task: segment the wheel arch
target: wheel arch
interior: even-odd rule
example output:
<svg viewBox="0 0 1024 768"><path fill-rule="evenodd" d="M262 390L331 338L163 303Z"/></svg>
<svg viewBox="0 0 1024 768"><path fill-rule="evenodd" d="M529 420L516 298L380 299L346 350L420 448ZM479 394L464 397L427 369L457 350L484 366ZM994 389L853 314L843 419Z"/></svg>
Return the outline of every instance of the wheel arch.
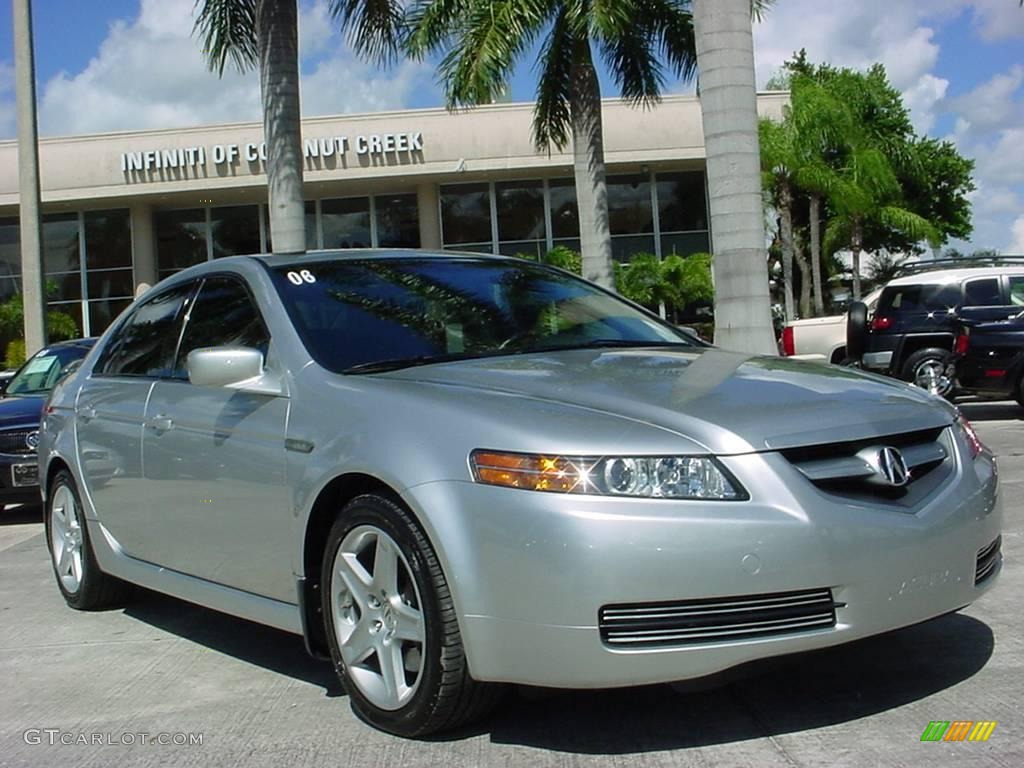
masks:
<svg viewBox="0 0 1024 768"><path fill-rule="evenodd" d="M325 632L321 601L321 566L329 532L341 508L354 498L369 493L381 495L405 507L437 553L437 546L430 531L416 511L398 491L380 478L361 472L348 472L333 478L322 488L311 506L305 525L302 549L302 575L298 576L298 596L304 638L308 652L316 658L330 659Z"/></svg>
<svg viewBox="0 0 1024 768"><path fill-rule="evenodd" d="M72 471L70 465L64 458L59 455L55 455L49 459L43 483L40 484L40 492L44 502L46 501L51 483L58 473L62 470Z"/></svg>

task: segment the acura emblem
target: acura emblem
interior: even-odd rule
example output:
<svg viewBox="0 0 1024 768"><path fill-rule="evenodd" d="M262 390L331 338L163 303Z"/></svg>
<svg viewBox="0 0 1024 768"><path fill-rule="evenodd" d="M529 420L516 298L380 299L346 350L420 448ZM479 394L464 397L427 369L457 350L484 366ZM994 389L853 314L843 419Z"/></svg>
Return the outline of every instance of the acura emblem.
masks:
<svg viewBox="0 0 1024 768"><path fill-rule="evenodd" d="M887 446L879 449L877 455L877 471L889 486L901 487L906 485L909 479L910 473L902 454L895 447Z"/></svg>
<svg viewBox="0 0 1024 768"><path fill-rule="evenodd" d="M37 450L39 442L39 435L38 431L33 431L28 433L25 437L25 443L28 448L32 450Z"/></svg>

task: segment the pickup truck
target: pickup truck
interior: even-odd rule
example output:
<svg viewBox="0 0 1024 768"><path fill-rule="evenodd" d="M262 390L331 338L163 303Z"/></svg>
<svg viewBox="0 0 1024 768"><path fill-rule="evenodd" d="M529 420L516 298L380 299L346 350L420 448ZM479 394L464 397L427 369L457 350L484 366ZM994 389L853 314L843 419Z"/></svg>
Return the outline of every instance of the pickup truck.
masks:
<svg viewBox="0 0 1024 768"><path fill-rule="evenodd" d="M956 373L959 391L988 399L1015 399L1024 407L1024 314L1006 320L987 322L962 321L954 346Z"/></svg>
<svg viewBox="0 0 1024 768"><path fill-rule="evenodd" d="M846 357L846 338L847 314L805 319L792 321L784 327L780 342L780 351L783 356L822 357L828 362L839 365ZM881 287L865 297L864 302L868 305L869 313L873 312L881 292Z"/></svg>

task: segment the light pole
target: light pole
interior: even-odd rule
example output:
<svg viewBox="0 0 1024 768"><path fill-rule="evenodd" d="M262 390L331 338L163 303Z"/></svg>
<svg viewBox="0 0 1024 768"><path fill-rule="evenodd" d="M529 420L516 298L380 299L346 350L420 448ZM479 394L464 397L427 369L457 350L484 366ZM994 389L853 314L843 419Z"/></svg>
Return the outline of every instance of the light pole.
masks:
<svg viewBox="0 0 1024 768"><path fill-rule="evenodd" d="M26 358L37 351L46 344L44 277L41 256L40 190L36 109L35 77L30 0L13 0L13 23L15 58L19 184L19 213L25 343Z"/></svg>

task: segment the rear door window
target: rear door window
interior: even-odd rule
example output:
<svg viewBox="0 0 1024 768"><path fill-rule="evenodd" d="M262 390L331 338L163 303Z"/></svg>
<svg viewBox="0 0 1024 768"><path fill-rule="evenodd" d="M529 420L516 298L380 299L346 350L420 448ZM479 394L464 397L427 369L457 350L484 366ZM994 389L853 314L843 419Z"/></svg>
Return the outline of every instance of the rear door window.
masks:
<svg viewBox="0 0 1024 768"><path fill-rule="evenodd" d="M157 377L170 375L178 341L185 308L195 289L195 283L191 282L173 288L158 295L137 308L127 320L115 332L103 353L103 358L96 367L100 375Z"/></svg>
<svg viewBox="0 0 1024 768"><path fill-rule="evenodd" d="M1009 304L1015 307L1024 307L1024 276L1012 276L1008 278L1009 286Z"/></svg>
<svg viewBox="0 0 1024 768"><path fill-rule="evenodd" d="M928 285L911 285L886 288L879 302L879 315L891 310L897 313L948 311L960 303L960 288L955 284L930 284Z"/></svg>
<svg viewBox="0 0 1024 768"><path fill-rule="evenodd" d="M999 279L995 277L971 280L965 283L964 290L964 306L974 307L993 306L1000 306L1004 304L999 286Z"/></svg>

